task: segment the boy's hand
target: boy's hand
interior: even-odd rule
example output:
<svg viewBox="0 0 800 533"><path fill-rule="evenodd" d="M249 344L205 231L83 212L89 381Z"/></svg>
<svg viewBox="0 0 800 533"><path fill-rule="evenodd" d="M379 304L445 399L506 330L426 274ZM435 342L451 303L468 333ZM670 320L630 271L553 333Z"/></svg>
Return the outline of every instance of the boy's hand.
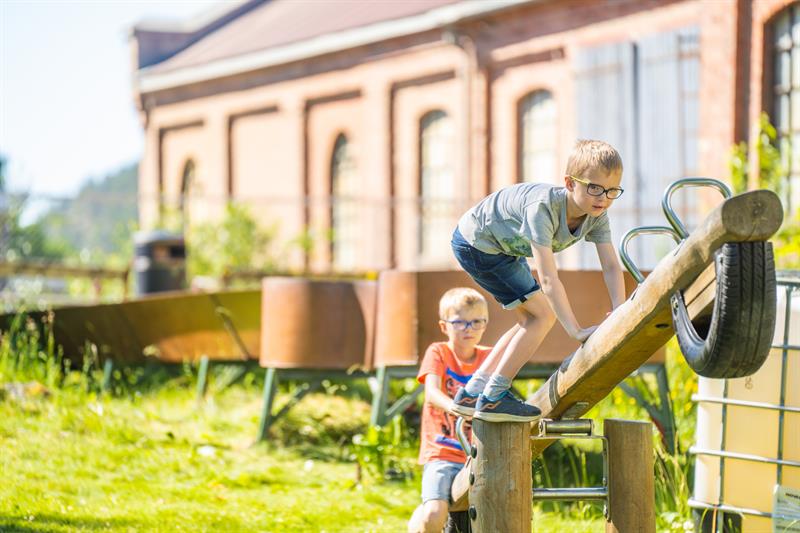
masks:
<svg viewBox="0 0 800 533"><path fill-rule="evenodd" d="M592 326L587 328L581 329L572 337L577 340L582 344L586 341L589 337L599 326Z"/></svg>
<svg viewBox="0 0 800 533"><path fill-rule="evenodd" d="M460 418L464 418L464 420L468 422L472 420L472 417L468 416L464 416L455 411L454 406L455 408L455 403L451 402L447 411L448 413L449 414L457 418L462 417Z"/></svg>

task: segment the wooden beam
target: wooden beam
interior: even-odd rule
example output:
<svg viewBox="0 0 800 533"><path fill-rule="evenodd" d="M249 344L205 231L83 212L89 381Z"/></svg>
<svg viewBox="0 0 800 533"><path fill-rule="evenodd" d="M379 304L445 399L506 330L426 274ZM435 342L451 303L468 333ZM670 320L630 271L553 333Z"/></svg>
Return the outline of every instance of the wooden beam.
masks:
<svg viewBox="0 0 800 533"><path fill-rule="evenodd" d="M556 419L567 413L569 417L579 417L607 395L631 373L644 363L653 352L665 344L673 334L670 306L670 298L674 293L688 288L712 262L714 254L725 242L766 241L778 230L783 219L783 210L778 196L771 191L759 190L744 193L728 199L711 212L699 227L669 255L661 260L654 270L627 301L613 312L584 344L563 362L561 366L534 395L530 402L541 409L543 417ZM453 485L453 509L464 509L468 495L463 490L464 482L457 478ZM532 451L535 457L547 446L538 441L533 444Z"/></svg>
<svg viewBox="0 0 800 533"><path fill-rule="evenodd" d="M716 291L716 280L715 265L713 261L690 286L683 292L683 296L689 316L693 318L710 314L711 313Z"/></svg>

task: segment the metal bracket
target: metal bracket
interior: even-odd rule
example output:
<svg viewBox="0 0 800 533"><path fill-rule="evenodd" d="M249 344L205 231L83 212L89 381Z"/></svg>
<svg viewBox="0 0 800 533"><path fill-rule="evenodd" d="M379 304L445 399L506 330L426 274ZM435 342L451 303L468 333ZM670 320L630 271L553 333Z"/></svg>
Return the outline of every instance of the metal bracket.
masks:
<svg viewBox="0 0 800 533"><path fill-rule="evenodd" d="M710 178L694 177L687 177L675 181L668 186L662 197L662 208L665 215L671 226L682 240L688 237L688 232L672 208L671 203L672 194L682 187L693 187L708 186L716 189L722 194L725 199L732 197L732 193L729 187L724 183L718 180Z"/></svg>
<svg viewBox="0 0 800 533"><path fill-rule="evenodd" d="M463 426L465 422L464 418L459 417L456 422L455 429L457 437L465 453L469 456L474 457L472 448L466 436Z"/></svg>
<svg viewBox="0 0 800 533"><path fill-rule="evenodd" d="M641 226L643 227L634 228L627 232L621 240L619 248L620 259L626 268L640 285L645 279L641 272L630 257L627 251L627 246L629 242L634 237L641 234L665 234L671 236L679 246L682 241L681 237L673 228L665 226Z"/></svg>
<svg viewBox="0 0 800 533"><path fill-rule="evenodd" d="M560 420L542 419L539 424L539 435L530 437L534 440L587 439L600 439L602 443L603 471L602 486L596 487L533 488L532 494L533 500L545 500L549 501L558 500L566 501L585 500L604 501L604 512L607 518L608 500L608 442L605 436L594 434L593 419L564 419ZM572 406L573 410L582 404L586 405L584 401Z"/></svg>

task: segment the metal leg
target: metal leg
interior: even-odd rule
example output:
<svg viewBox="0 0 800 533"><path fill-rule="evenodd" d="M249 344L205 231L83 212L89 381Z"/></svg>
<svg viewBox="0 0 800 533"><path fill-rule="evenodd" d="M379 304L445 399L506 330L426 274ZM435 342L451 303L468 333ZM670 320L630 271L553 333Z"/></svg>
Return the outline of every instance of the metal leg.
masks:
<svg viewBox="0 0 800 533"><path fill-rule="evenodd" d="M665 365L659 365L655 373L658 385L659 399L663 416L663 428L667 451L672 454L680 452L677 440L675 418L669 393L670 393L669 386L668 377Z"/></svg>
<svg viewBox="0 0 800 533"><path fill-rule="evenodd" d="M424 391L424 386L420 384L411 393L407 393L390 407L385 413L385 420L387 421L391 420L396 416L402 413L409 405L415 401L417 397Z"/></svg>
<svg viewBox="0 0 800 533"><path fill-rule="evenodd" d="M321 384L319 380L318 380L307 383L304 383L295 388L292 395L285 405L275 414L271 418L271 422L273 423L283 416L307 394L316 390L320 387Z"/></svg>
<svg viewBox="0 0 800 533"><path fill-rule="evenodd" d="M385 423L386 419L385 415L388 397L390 381L390 370L386 367L379 367L376 374L378 385L378 389L373 397L371 412L370 425L381 425Z"/></svg>
<svg viewBox="0 0 800 533"><path fill-rule="evenodd" d="M269 428L273 420L271 415L274 398L278 385L278 370L274 368L268 368L266 371L263 394L263 402L261 415L257 437L257 443L266 440Z"/></svg>
<svg viewBox="0 0 800 533"><path fill-rule="evenodd" d="M209 358L206 356L202 356L200 360L198 372L198 376L197 389L196 393L198 401L202 401L205 396L207 389L207 382L209 363Z"/></svg>
<svg viewBox="0 0 800 533"><path fill-rule="evenodd" d="M214 389L215 392L220 392L233 385L245 376L249 368L248 363L241 363L239 364L231 364L225 365L223 374L221 376L218 371Z"/></svg>
<svg viewBox="0 0 800 533"><path fill-rule="evenodd" d="M102 392L108 392L111 388L111 383L113 376L113 359L107 358L104 364L103 378L102 385Z"/></svg>

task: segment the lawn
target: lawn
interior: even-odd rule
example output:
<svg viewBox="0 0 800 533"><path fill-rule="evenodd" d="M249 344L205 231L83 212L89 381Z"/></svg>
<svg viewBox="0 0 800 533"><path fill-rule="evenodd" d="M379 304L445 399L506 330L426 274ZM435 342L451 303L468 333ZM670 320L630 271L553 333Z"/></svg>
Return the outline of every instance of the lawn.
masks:
<svg viewBox="0 0 800 533"><path fill-rule="evenodd" d="M419 477L382 483L365 478L357 484L357 468L346 444L339 446L253 444L260 407L258 387L236 386L215 394L198 406L191 387L167 385L151 392L118 398L89 394L68 388L17 398L7 394L0 404L0 531L138 531L401 532L418 501ZM536 508L533 516L537 531L604 532L603 518L581 520L568 518ZM319 409L319 396L305 399L296 409ZM365 404L353 410L355 416L364 416ZM335 406L354 405L355 400L335 400L346 403ZM299 430L313 433L313 427Z"/></svg>

